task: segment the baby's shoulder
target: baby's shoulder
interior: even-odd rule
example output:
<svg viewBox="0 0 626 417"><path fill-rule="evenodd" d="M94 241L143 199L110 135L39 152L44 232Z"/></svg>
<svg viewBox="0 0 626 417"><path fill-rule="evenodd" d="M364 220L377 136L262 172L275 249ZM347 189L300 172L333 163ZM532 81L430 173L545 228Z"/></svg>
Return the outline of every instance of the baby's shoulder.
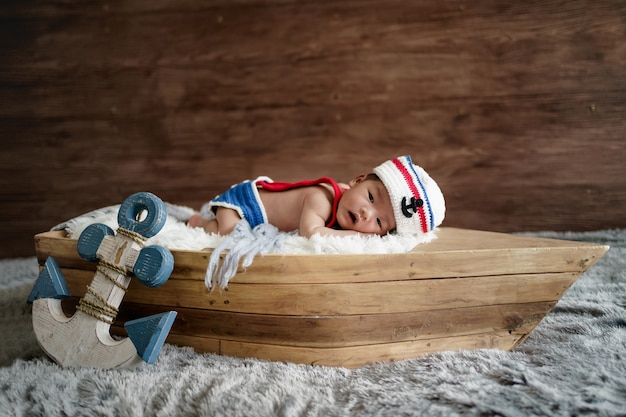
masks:
<svg viewBox="0 0 626 417"><path fill-rule="evenodd" d="M330 184L326 183L322 183L317 186L311 187L312 188L316 187L318 191L323 191L326 195L330 194L331 198L337 197L335 195L335 191L334 187ZM347 184L343 183L337 183L338 186L341 192L348 190L351 187Z"/></svg>
<svg viewBox="0 0 626 417"><path fill-rule="evenodd" d="M305 192L309 193L310 195L320 199L323 198L331 204L335 197L335 190L330 184L322 183L321 184L310 186L306 188Z"/></svg>

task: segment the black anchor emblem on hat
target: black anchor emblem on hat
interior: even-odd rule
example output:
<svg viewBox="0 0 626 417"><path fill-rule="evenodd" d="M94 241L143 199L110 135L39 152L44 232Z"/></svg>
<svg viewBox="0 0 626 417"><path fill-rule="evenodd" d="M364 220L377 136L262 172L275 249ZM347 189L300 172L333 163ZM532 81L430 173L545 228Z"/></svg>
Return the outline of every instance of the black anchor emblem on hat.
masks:
<svg viewBox="0 0 626 417"><path fill-rule="evenodd" d="M415 197L410 197L410 203L407 204L407 197L403 197L401 203L401 210L405 217L410 218L417 212L418 208L423 206L424 202L421 198L416 199ZM413 209L413 212L410 212L409 209Z"/></svg>

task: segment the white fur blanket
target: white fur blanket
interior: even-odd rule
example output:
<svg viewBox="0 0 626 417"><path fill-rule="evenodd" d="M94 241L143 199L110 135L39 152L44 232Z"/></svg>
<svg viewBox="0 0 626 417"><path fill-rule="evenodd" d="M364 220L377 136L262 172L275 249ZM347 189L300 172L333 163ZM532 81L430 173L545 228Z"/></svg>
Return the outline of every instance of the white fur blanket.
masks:
<svg viewBox="0 0 626 417"><path fill-rule="evenodd" d="M281 232L271 225L260 225L252 231L246 222L241 222L230 236L205 233L204 229L188 227L185 222L194 212L192 208L166 203L168 217L164 227L156 236L148 239L147 244L164 246L170 249L198 250L215 249L207 270L206 283L208 288L213 289L218 284L223 288L227 286L228 282L235 274L241 259L244 268L252 264L254 256L272 253L299 254L383 254L408 252L418 245L436 239L436 231L423 235L411 235L407 236L391 235L382 236L370 235L361 235L342 237L321 236L317 235L310 238L303 237L294 232L289 233ZM117 215L120 205L114 205L90 212L55 226L53 230L66 230L70 238L77 239L87 226L94 223L102 223L116 230L118 226ZM222 266L218 268L219 256L224 251L229 251Z"/></svg>

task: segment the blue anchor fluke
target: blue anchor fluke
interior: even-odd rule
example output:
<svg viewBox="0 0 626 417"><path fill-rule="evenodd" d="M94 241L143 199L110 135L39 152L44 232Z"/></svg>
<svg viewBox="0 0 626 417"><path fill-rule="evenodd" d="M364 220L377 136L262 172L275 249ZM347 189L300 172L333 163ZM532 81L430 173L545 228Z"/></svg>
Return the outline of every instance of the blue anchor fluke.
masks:
<svg viewBox="0 0 626 417"><path fill-rule="evenodd" d="M27 300L28 304L32 304L36 299L45 298L61 299L69 297L70 295L66 282L56 261L53 257L48 257L43 267Z"/></svg>
<svg viewBox="0 0 626 417"><path fill-rule="evenodd" d="M176 311L171 311L126 322L124 326L139 355L147 363L152 364L155 362L177 315Z"/></svg>

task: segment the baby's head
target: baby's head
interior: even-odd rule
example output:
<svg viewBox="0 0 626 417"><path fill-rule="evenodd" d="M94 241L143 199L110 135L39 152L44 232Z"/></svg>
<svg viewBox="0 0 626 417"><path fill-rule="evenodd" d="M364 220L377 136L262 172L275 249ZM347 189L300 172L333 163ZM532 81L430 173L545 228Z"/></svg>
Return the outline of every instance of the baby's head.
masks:
<svg viewBox="0 0 626 417"><path fill-rule="evenodd" d="M436 182L420 167L413 164L409 155L398 157L385 162L372 170L383 183L389 195L396 225L396 234L418 234L430 232L442 223L445 215L445 201L442 193Z"/></svg>
<svg viewBox="0 0 626 417"><path fill-rule="evenodd" d="M362 174L350 181L350 188L345 191L338 204L336 218L340 228L381 235L393 232L400 234L422 234L430 232L442 222L445 214L445 204L443 196L435 181L420 167L413 164L409 156L403 156L385 162L374 169L371 175Z"/></svg>

